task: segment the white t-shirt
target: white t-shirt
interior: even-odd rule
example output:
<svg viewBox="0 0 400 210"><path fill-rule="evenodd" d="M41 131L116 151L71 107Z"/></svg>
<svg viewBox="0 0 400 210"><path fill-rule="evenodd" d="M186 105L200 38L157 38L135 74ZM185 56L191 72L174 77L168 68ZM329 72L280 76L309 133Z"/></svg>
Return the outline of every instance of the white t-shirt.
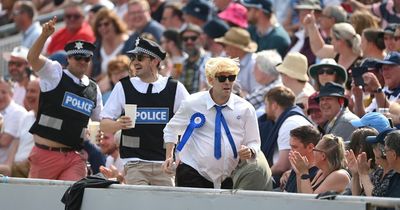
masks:
<svg viewBox="0 0 400 210"><path fill-rule="evenodd" d="M0 111L0 112L3 116L3 125L1 134L6 133L14 137L15 139L18 135L18 126L23 118L24 116L27 112L25 108L17 104L13 101L10 102L10 103L4 110ZM8 155L8 148L0 148L0 164L4 163L7 159Z"/></svg>
<svg viewBox="0 0 400 210"><path fill-rule="evenodd" d="M106 160L105 167L110 168L112 164L113 165L117 168L118 172L122 173L124 170L125 161L119 157L116 159L115 159L110 155L108 156L107 156Z"/></svg>
<svg viewBox="0 0 400 210"><path fill-rule="evenodd" d="M277 143L274 149L273 162L274 164L278 162L279 156L279 151L282 150L289 150L291 149L290 144L290 131L298 127L302 126L309 125L313 126L309 121L302 116L298 115L293 115L286 119L281 126L279 130L278 135Z"/></svg>
<svg viewBox="0 0 400 210"><path fill-rule="evenodd" d="M27 160L30 153L33 147L34 143L33 136L29 131L29 130L35 121L36 117L33 111L29 111L31 112L26 113L24 117L22 119L20 123L17 137L19 141L18 149L16 153L14 162L19 162Z"/></svg>

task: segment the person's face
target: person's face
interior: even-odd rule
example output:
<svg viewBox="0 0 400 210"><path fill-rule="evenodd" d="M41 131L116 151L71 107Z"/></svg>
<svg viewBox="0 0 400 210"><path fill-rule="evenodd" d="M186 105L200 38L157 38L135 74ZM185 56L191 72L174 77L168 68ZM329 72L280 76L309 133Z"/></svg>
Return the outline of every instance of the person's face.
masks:
<svg viewBox="0 0 400 210"><path fill-rule="evenodd" d="M320 101L319 102L321 111L324 118L328 120L332 120L340 110L340 108L341 108L337 97L327 96L322 96L324 97L320 97Z"/></svg>
<svg viewBox="0 0 400 210"><path fill-rule="evenodd" d="M247 12L247 17L249 24L256 24L257 22L257 18L258 18L257 16L258 10L257 8L249 7Z"/></svg>
<svg viewBox="0 0 400 210"><path fill-rule="evenodd" d="M103 136L104 137L100 139L99 146L103 154L108 155L112 154L117 148L116 142L114 138L114 135L110 133L104 133Z"/></svg>
<svg viewBox="0 0 400 210"><path fill-rule="evenodd" d="M280 73L282 81L282 82L284 85L288 85L291 81L290 82L290 77L287 75L283 73Z"/></svg>
<svg viewBox="0 0 400 210"><path fill-rule="evenodd" d="M278 105L277 104L275 101L270 100L269 101L266 97L264 102L265 104L265 111L267 115L267 119L274 121L276 120L275 112Z"/></svg>
<svg viewBox="0 0 400 210"><path fill-rule="evenodd" d="M384 36L384 43L387 51L390 52L398 50L396 48L396 43L394 37L394 35L393 34L389 34L385 33Z"/></svg>
<svg viewBox="0 0 400 210"><path fill-rule="evenodd" d="M142 53L140 53L131 56L131 64L129 64L134 66L136 76L143 80L146 80L150 78L155 78L156 76L154 72L153 73L153 68L156 68L157 62L157 61L150 56L146 54Z"/></svg>
<svg viewBox="0 0 400 210"><path fill-rule="evenodd" d="M136 4L129 4L127 15L128 24L130 27L130 28L138 30L141 29L146 25L148 21L149 11L147 11L138 3L134 3Z"/></svg>
<svg viewBox="0 0 400 210"><path fill-rule="evenodd" d="M368 50L368 45L369 43L365 37L364 34L362 34L361 39L361 43L360 47L364 53L365 52Z"/></svg>
<svg viewBox="0 0 400 210"><path fill-rule="evenodd" d="M96 26L96 28L99 34L101 34L101 37L105 38L110 36L115 37L116 35L116 31L114 26L112 20L104 18L105 19L100 20Z"/></svg>
<svg viewBox="0 0 400 210"><path fill-rule="evenodd" d="M24 101L24 104L27 110L38 110L39 99L40 93L40 88L39 81L35 80L29 82L27 87L26 89L26 93Z"/></svg>
<svg viewBox="0 0 400 210"><path fill-rule="evenodd" d="M378 145L373 147L373 151L375 158L375 163L380 166L386 166L387 164L387 160L382 157L382 153L381 150L380 150Z"/></svg>
<svg viewBox="0 0 400 210"><path fill-rule="evenodd" d="M290 137L290 142L291 150L299 152L302 156L308 155L310 151L312 151L313 146L305 146L301 141L301 140L295 137ZM311 149L307 147L312 147Z"/></svg>
<svg viewBox="0 0 400 210"><path fill-rule="evenodd" d="M229 98L230 94L231 94L233 85L237 75L234 75L230 73L224 72L219 72L221 73L217 73L214 78L208 78L210 85L211 83L212 89L212 93L213 97L220 98Z"/></svg>
<svg viewBox="0 0 400 210"><path fill-rule="evenodd" d="M318 167L320 167L323 163L323 162L326 158L326 154L324 148L322 146L321 140L315 147L313 150L314 160L314 165Z"/></svg>
<svg viewBox="0 0 400 210"><path fill-rule="evenodd" d="M65 8L64 14L64 18L66 26L67 29L71 31L75 31L79 29L82 25L84 21L84 16L80 8L78 7L67 7L69 8Z"/></svg>
<svg viewBox="0 0 400 210"><path fill-rule="evenodd" d="M390 148L385 145L384 148L384 150L386 154L387 162L389 166L390 167L394 167L397 163L399 161L397 156L394 150Z"/></svg>
<svg viewBox="0 0 400 210"><path fill-rule="evenodd" d="M329 15L327 10L325 8L322 12L322 13L318 19L320 26L321 29L323 30L327 30L331 29L331 28L335 23L335 19L333 18Z"/></svg>
<svg viewBox="0 0 400 210"><path fill-rule="evenodd" d="M328 82L334 82L336 78L336 71L334 69L328 68L320 68L317 73L318 75L318 82L319 82L321 86L323 86Z"/></svg>
<svg viewBox="0 0 400 210"><path fill-rule="evenodd" d="M224 49L226 53L228 56L233 58L240 57L241 54L241 50L238 48L234 46L230 45L226 45L228 44L224 45Z"/></svg>
<svg viewBox="0 0 400 210"><path fill-rule="evenodd" d="M254 66L253 74L255 79L258 83L262 84L262 80L265 76L265 73L262 72L262 69L261 71L259 67L257 64L255 65Z"/></svg>
<svg viewBox="0 0 400 210"><path fill-rule="evenodd" d="M322 126L324 124L325 120L320 109L309 109L309 116L314 123L320 126Z"/></svg>
<svg viewBox="0 0 400 210"><path fill-rule="evenodd" d="M164 50L169 54L173 53L172 52L172 45L175 43L171 40L167 39L164 37L162 37L161 40L161 45Z"/></svg>
<svg viewBox="0 0 400 210"><path fill-rule="evenodd" d="M26 67L27 69L28 65L27 61L21 58L17 57L11 56L9 61L8 64L8 70L12 80L18 82L20 82L27 78Z"/></svg>
<svg viewBox="0 0 400 210"><path fill-rule="evenodd" d="M89 69L90 64L92 57L88 57L79 55L68 56L68 67L67 67L70 72L79 78L81 78L85 72L87 72Z"/></svg>
<svg viewBox="0 0 400 210"><path fill-rule="evenodd" d="M20 10L20 6L18 3L14 5L13 10L11 14L11 16L15 24L18 29L22 29L24 20L25 20L27 16L24 12Z"/></svg>
<svg viewBox="0 0 400 210"><path fill-rule="evenodd" d="M385 85L386 85L391 89L397 88L400 84L400 65L382 65L382 70L381 68L382 75L384 79Z"/></svg>
<svg viewBox="0 0 400 210"><path fill-rule="evenodd" d="M196 50L201 46L199 37L200 38L198 33L191 31L185 31L182 35L182 40L184 44L183 44L185 51L189 52L192 51Z"/></svg>
<svg viewBox="0 0 400 210"><path fill-rule="evenodd" d="M0 82L0 110L4 110L10 103L12 99L12 93L11 95L9 84L8 84L5 82Z"/></svg>
<svg viewBox="0 0 400 210"><path fill-rule="evenodd" d="M174 27L173 20L174 16L173 13L173 9L171 8L165 8L162 15L161 24L166 28L172 28Z"/></svg>

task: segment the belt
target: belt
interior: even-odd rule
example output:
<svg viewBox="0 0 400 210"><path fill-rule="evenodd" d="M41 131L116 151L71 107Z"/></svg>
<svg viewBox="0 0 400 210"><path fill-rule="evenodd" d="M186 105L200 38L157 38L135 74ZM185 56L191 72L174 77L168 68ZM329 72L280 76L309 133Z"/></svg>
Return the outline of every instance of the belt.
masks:
<svg viewBox="0 0 400 210"><path fill-rule="evenodd" d="M64 152L69 152L76 151L75 149L66 147L49 147L49 146L37 143L35 143L35 146L41 149L47 150L49 151L62 152L66 153Z"/></svg>

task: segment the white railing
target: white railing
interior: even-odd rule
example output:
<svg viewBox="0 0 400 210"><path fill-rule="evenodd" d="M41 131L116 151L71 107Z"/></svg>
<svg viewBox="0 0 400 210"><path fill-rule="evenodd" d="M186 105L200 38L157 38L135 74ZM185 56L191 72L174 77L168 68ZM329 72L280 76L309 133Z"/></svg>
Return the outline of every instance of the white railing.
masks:
<svg viewBox="0 0 400 210"><path fill-rule="evenodd" d="M205 209L210 210L222 209L237 210L241 209L250 210L254 209L289 210L293 209L300 210L316 209L331 210L361 210L372 209L377 206L382 207L388 207L400 209L400 199L396 198L363 197L357 196L338 196L333 200L321 200L315 199L316 195L288 193L232 190L223 190L169 187L153 186L117 185L112 185L106 189L98 189L90 188L85 190L84 198L82 204L82 210L91 209L101 210L112 209L134 209L165 210L172 209L177 210L182 209L201 210ZM59 201L67 188L73 184L73 182L65 181L0 177L0 209L4 210L47 209L63 209L65 206Z"/></svg>

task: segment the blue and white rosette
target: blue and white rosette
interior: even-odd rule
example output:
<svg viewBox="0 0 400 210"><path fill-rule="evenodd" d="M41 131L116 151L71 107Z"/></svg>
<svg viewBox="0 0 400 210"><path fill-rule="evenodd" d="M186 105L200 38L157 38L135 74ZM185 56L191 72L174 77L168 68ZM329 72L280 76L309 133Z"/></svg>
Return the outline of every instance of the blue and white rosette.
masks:
<svg viewBox="0 0 400 210"><path fill-rule="evenodd" d="M184 146L187 142L189 138L193 132L195 128L199 128L203 126L204 125L206 120L204 115L198 112L196 113L194 113L191 117L190 122L185 131L182 137L180 142L177 147L177 150L180 151L182 150Z"/></svg>

